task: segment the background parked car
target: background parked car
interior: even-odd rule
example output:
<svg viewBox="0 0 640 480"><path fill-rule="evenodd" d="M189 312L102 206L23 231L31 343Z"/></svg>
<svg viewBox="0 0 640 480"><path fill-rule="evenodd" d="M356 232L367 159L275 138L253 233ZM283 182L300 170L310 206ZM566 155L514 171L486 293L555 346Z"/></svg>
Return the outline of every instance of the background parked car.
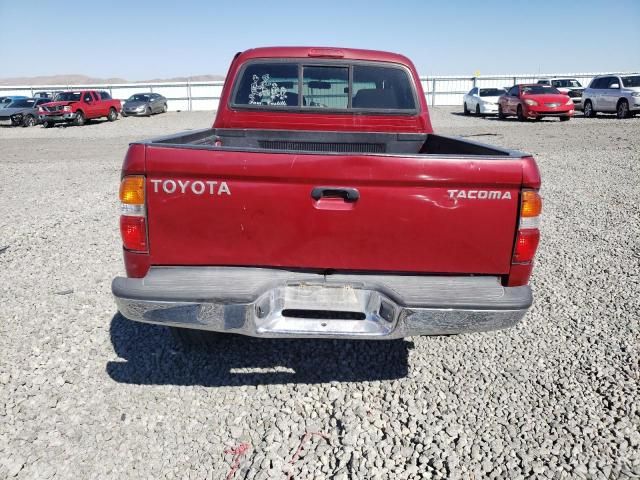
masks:
<svg viewBox="0 0 640 480"><path fill-rule="evenodd" d="M6 108L12 101L22 99L26 99L29 97L23 96L3 96L1 97L0 98L0 108Z"/></svg>
<svg viewBox="0 0 640 480"><path fill-rule="evenodd" d="M493 114L498 114L498 98L505 93L505 89L499 88L484 88L474 87L463 97L463 108L465 115L473 111L476 115Z"/></svg>
<svg viewBox="0 0 640 480"><path fill-rule="evenodd" d="M0 122L10 122L12 126L17 126L21 125L25 127L33 126L39 123L38 114L38 106L51 101L46 98L27 98L25 99L14 100L7 108L0 109Z"/></svg>
<svg viewBox="0 0 640 480"><path fill-rule="evenodd" d="M562 93L553 87L535 84L522 84L513 86L505 95L500 97L498 115L501 120L511 115L516 115L519 121L523 121L528 118L532 118L538 120L548 116L559 117L561 121L567 121L574 115L575 109L572 101L566 94Z"/></svg>
<svg viewBox="0 0 640 480"><path fill-rule="evenodd" d="M617 117L621 119L629 117L640 111L640 74L633 74L629 75L606 75L595 77L583 94L584 114L587 117L594 117L597 112L616 113Z"/></svg>
<svg viewBox="0 0 640 480"><path fill-rule="evenodd" d="M121 108L121 101L112 99L108 92L104 91L84 90L78 90L76 91L63 92L55 96L54 102L49 102L41 105L38 111L39 118L45 128L51 127L56 123L72 123L77 126L81 126L85 124L87 120L105 117L110 121L115 121Z"/></svg>
<svg viewBox="0 0 640 480"><path fill-rule="evenodd" d="M576 109L582 109L582 95L584 91L584 88L578 80L573 78L551 78L549 79L541 79L536 83L543 85L548 85L554 87L563 93L566 93L572 100Z"/></svg>
<svg viewBox="0 0 640 480"><path fill-rule="evenodd" d="M130 97L123 103L122 116L131 116L140 115L149 116L154 113L163 113L167 111L167 100L164 96L154 93L142 93L138 94L135 94Z"/></svg>

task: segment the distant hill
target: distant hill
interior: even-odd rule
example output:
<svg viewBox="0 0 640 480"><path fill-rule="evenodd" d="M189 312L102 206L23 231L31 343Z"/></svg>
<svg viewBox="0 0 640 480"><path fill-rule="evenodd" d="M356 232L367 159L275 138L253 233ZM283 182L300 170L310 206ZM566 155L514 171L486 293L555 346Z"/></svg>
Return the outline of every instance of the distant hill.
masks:
<svg viewBox="0 0 640 480"><path fill-rule="evenodd" d="M35 76L36 77L20 77L0 78L0 85L79 85L102 84L131 83L173 82L196 81L204 81L223 80L225 76L219 75L197 75L188 77L158 78L147 80L131 81L121 78L96 78L78 74L67 74L65 75Z"/></svg>

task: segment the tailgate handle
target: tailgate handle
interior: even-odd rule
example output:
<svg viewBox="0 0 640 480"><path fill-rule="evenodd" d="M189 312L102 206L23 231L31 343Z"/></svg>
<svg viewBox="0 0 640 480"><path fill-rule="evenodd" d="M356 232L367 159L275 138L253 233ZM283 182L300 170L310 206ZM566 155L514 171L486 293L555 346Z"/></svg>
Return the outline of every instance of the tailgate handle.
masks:
<svg viewBox="0 0 640 480"><path fill-rule="evenodd" d="M341 198L348 202L354 202L358 200L360 196L357 189L348 187L341 187L319 186L313 188L311 192L311 197L317 201L323 198Z"/></svg>

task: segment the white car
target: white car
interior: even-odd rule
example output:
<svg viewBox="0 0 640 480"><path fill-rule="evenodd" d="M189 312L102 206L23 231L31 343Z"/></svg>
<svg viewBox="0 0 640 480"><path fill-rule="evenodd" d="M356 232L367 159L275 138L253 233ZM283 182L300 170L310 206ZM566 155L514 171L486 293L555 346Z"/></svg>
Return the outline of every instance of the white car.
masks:
<svg viewBox="0 0 640 480"><path fill-rule="evenodd" d="M498 112L498 98L506 92L504 88L485 88L473 87L463 98L463 106L464 114L475 113L476 115L497 114Z"/></svg>

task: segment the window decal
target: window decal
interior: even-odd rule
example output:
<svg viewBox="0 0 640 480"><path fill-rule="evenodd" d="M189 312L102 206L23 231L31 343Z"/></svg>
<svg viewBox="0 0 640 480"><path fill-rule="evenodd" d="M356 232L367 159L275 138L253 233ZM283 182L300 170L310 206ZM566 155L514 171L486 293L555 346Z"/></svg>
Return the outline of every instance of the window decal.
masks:
<svg viewBox="0 0 640 480"><path fill-rule="evenodd" d="M254 74L252 77L252 82L250 87L249 102L250 105L287 105L287 91L285 87L279 87L276 81L271 81L270 74L265 74L260 77Z"/></svg>

